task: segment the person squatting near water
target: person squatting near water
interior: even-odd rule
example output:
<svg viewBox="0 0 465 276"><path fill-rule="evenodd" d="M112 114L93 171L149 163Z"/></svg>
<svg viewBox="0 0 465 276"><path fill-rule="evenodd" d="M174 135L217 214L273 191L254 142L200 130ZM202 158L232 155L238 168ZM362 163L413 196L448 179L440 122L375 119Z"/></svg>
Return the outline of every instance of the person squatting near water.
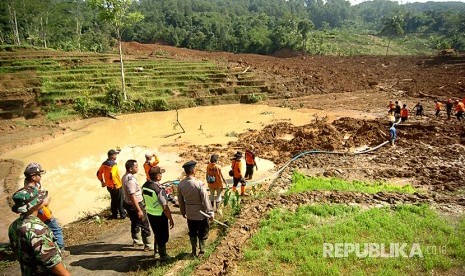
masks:
<svg viewBox="0 0 465 276"><path fill-rule="evenodd" d="M144 250L148 251L153 249L153 242L151 239L151 233L141 189L138 184L135 176L138 172L138 164L136 160L130 159L125 164L126 172L122 179L123 184L124 200L123 205L126 210L131 222L131 234L134 246L139 245L144 245Z"/></svg>
<svg viewBox="0 0 465 276"><path fill-rule="evenodd" d="M210 159L210 163L207 165L206 174L206 179L210 193L210 202L212 206L215 211L219 210L221 205L223 188L224 188L223 183L227 184L221 170L221 166L218 164L218 160L219 156L217 154L213 154Z"/></svg>
<svg viewBox="0 0 465 276"><path fill-rule="evenodd" d="M242 156L242 152L238 151L237 151L232 160L231 168L233 180L233 184L232 191L235 192L239 183L241 183L241 188L240 195L246 196L245 189L246 182L243 176L242 175L242 165L241 160Z"/></svg>
<svg viewBox="0 0 465 276"><path fill-rule="evenodd" d="M205 185L195 177L196 167L196 161L188 161L183 166L186 176L179 184L179 203L180 211L184 218L187 218L188 232L192 248L192 252L191 253L193 257L201 257L205 252L205 241L207 240L210 226L209 219L202 215L200 211L207 213L210 217L210 219L213 219L214 213L209 200ZM197 240L199 247L199 255L197 255Z"/></svg>
<svg viewBox="0 0 465 276"><path fill-rule="evenodd" d="M64 256L70 255L68 251L64 250L65 245L64 243L63 232L61 227L55 217L53 216L51 211L47 204L42 208L38 210L37 217L49 227L56 239L58 245ZM33 162L26 166L24 173L25 177L24 186L27 187L34 187L40 190L42 189L41 178L42 180L42 175L46 173L46 171L42 169L41 164Z"/></svg>
<svg viewBox="0 0 465 276"><path fill-rule="evenodd" d="M56 238L48 226L38 218L39 211L43 209L51 201L47 191L40 190L33 186L26 186L14 193L12 197L13 202L12 211L20 215L9 227L8 234L11 248L19 261L22 275L61 275L66 276L70 274L63 263L60 249L56 241Z"/></svg>
<svg viewBox="0 0 465 276"><path fill-rule="evenodd" d="M168 200L164 189L159 185L162 178L162 174L166 171L158 166L150 167L149 174L150 179L142 186L142 194L145 202L148 219L155 237L154 248L154 256L158 251L161 261L168 261L171 257L167 254L166 245L169 239L169 229L174 228L174 222L168 204Z"/></svg>
<svg viewBox="0 0 465 276"><path fill-rule="evenodd" d="M254 147L255 146L251 145L250 148L245 151L246 171L245 176L245 180L251 180L253 176L254 168L255 167L257 171L258 169L258 167L255 158L256 156L254 152L253 153Z"/></svg>
<svg viewBox="0 0 465 276"><path fill-rule="evenodd" d="M120 177L116 160L119 151L111 149L107 152L108 160L104 161L97 172L97 177L100 181L102 187L106 187L110 194L111 202L111 219L117 219L119 213L121 219L126 219L126 212L123 207L123 201L122 182Z"/></svg>

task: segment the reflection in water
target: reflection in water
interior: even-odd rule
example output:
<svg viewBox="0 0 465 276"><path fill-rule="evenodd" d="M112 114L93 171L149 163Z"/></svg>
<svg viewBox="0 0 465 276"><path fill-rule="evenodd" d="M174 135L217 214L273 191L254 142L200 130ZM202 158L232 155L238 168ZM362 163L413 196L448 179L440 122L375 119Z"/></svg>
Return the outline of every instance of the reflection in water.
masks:
<svg viewBox="0 0 465 276"><path fill-rule="evenodd" d="M311 122L315 113L321 116L327 114L320 110L306 110L306 113L293 110L262 105L236 105L199 107L179 110L179 120L187 133L171 135L180 131L179 126L175 128L176 116L175 111L143 113L118 116L118 120L104 119L81 130L69 133L53 139L5 153L0 158L5 159L9 158L18 160L26 164L33 161L41 163L47 171L43 178L43 187L49 191L52 198L51 209L62 225L70 222L86 214L97 212L109 206L109 196L96 177L96 172L103 161L107 158L106 151L119 145L123 149L117 160L121 176L125 173L124 164L127 159L135 159L141 163L145 161L144 155L147 150L155 151L161 160L160 165L167 170L162 179L165 181L179 178L183 172L181 166L184 161L179 158L179 154L187 149L187 145L225 144L237 138L226 135L232 132L241 133L251 129L261 129L266 125L285 120L299 126ZM258 165L260 170L253 177L257 179L268 174L267 170L273 168L273 163L261 159ZM12 216L3 217L1 227L9 224L17 216L10 212ZM230 164L228 160L221 160L226 178ZM146 180L142 169L138 179L141 186ZM197 160L200 166L207 164L209 156L204 160ZM2 200L1 204L4 210L6 202ZM203 179L203 166L202 171L198 177ZM18 186L23 185L20 179Z"/></svg>

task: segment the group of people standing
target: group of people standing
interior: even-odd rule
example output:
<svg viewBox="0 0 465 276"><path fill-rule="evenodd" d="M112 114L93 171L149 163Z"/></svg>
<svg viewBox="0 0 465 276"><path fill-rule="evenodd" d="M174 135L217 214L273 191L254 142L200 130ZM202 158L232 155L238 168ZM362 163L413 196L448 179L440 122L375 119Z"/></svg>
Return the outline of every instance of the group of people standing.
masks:
<svg viewBox="0 0 465 276"><path fill-rule="evenodd" d="M129 217L131 224L131 235L134 246L142 246L147 251L153 250L155 255L158 253L162 262L172 258L167 254L166 245L169 239L169 230L174 227L174 221L168 203L168 198L164 189L160 182L165 171L159 165L159 158L151 152L145 154L144 170L146 175L146 182L140 187L136 176L139 170L138 160L130 159L125 162L125 173L121 178L116 160L120 150L111 149L107 153L107 158L101 165L96 174L101 186L107 189L110 195L111 219L124 219ZM23 275L47 274L70 275L61 259L70 253L64 249L63 233L61 228L48 207L50 197L47 191L42 190L41 177L45 172L38 163L32 163L26 166L24 187L13 194L12 198L14 202L12 210L21 216L9 226L10 244L20 263ZM178 202L181 215L187 219L188 233L192 248L191 256L198 257L204 254L206 241L209 233L210 220L214 218L215 210L221 207L222 195L226 181L221 171L221 167L218 163L219 156L213 153L207 166L205 178L210 191L210 195L204 182L195 177L197 161L188 161L182 167L186 176L179 183L177 188ZM243 177L241 163L242 153L238 151L231 160L231 168L233 179L233 191L241 182L241 195L246 195L245 190L246 179L250 180L253 175L253 169L258 167L255 161L255 155L252 150L247 150L245 154L246 164L246 171ZM152 239L151 232L154 232L155 240Z"/></svg>
<svg viewBox="0 0 465 276"><path fill-rule="evenodd" d="M463 98L462 101L449 99L445 101L435 100L434 102L435 116L439 117L441 112L445 106L447 117L449 121L451 118L452 112L454 109L456 118L460 121L460 120L464 119L465 107L465 98ZM409 118L409 110L406 104L403 104L401 107L398 101L393 102L389 100L388 109L388 114L394 115L395 121L399 121L404 122ZM416 116L424 116L424 109L422 104L419 101L413 108Z"/></svg>

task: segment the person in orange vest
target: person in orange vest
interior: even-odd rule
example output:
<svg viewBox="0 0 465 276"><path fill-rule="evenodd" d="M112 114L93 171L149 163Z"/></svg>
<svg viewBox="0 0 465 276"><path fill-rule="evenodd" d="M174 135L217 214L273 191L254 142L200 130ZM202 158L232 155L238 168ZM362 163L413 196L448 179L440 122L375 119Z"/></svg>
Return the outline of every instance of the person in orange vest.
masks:
<svg viewBox="0 0 465 276"><path fill-rule="evenodd" d="M231 168L233 173L233 184L232 191L235 192L238 184L241 183L241 190L240 194L245 196L246 195L245 190L246 181L242 175L242 163L241 165L242 152L238 151L234 156L232 160Z"/></svg>
<svg viewBox="0 0 465 276"><path fill-rule="evenodd" d="M220 204L222 200L223 183L226 183L226 180L225 180L221 170L221 165L217 164L219 156L217 154L213 154L210 159L210 163L207 165L206 174L206 180L209 188L210 194L209 196L211 204L214 209L215 210L219 209Z"/></svg>
<svg viewBox="0 0 465 276"><path fill-rule="evenodd" d="M57 244L61 251L63 256L68 256L70 251L64 250L65 245L64 243L63 232L61 227L58 222L53 215L47 204L41 208L38 212L37 217L49 227L56 239ZM38 190L42 190L42 185L41 183L42 175L46 173L46 171L42 169L41 164L33 162L26 166L24 173L25 177L24 186L25 188L30 187L34 187L38 189Z"/></svg>
<svg viewBox="0 0 465 276"><path fill-rule="evenodd" d="M435 100L434 103L435 101L435 109L436 111L435 116L438 117L440 112L442 109L442 103L439 101Z"/></svg>
<svg viewBox="0 0 465 276"><path fill-rule="evenodd" d="M123 207L123 194L121 189L122 185L121 177L120 177L116 161L117 155L121 152L111 149L107 152L108 160L104 161L97 172L97 177L100 181L102 187L106 187L110 194L111 200L111 219L117 219L118 212L121 219L126 219L126 212Z"/></svg>
<svg viewBox="0 0 465 276"><path fill-rule="evenodd" d="M463 119L463 117L465 110L465 104L462 102L457 100L456 103L455 112L456 110L456 116L459 121L462 119Z"/></svg>
<svg viewBox="0 0 465 276"><path fill-rule="evenodd" d="M150 169L153 167L157 166L159 163L159 159L156 154L149 151L145 154L146 161L143 165L146 176L146 180L149 181L151 180L149 174Z"/></svg>
<svg viewBox="0 0 465 276"><path fill-rule="evenodd" d="M391 115L394 113L395 108L395 104L391 101L389 101L389 103L387 107L388 107L388 114Z"/></svg>
<svg viewBox="0 0 465 276"><path fill-rule="evenodd" d="M255 154L252 150L255 148L252 146L251 145L251 150L246 150L245 152L246 170L245 176L245 180L251 180L253 175L254 168L255 166L258 171L258 167L257 164L255 160Z"/></svg>
<svg viewBox="0 0 465 276"><path fill-rule="evenodd" d="M403 108L401 109L400 114L401 122L405 122L408 118L409 114L409 112L407 108L407 105L405 104L403 104Z"/></svg>

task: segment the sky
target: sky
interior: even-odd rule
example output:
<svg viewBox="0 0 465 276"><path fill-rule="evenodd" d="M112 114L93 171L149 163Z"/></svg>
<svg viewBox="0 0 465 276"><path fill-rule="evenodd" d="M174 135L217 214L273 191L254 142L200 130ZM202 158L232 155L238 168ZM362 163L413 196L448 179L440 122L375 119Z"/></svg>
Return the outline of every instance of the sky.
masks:
<svg viewBox="0 0 465 276"><path fill-rule="evenodd" d="M417 2L427 2L432 0L398 0L399 4L403 4ZM432 2L453 2L451 1L465 2L465 0L435 0ZM353 5L366 1L367 0L347 0Z"/></svg>

